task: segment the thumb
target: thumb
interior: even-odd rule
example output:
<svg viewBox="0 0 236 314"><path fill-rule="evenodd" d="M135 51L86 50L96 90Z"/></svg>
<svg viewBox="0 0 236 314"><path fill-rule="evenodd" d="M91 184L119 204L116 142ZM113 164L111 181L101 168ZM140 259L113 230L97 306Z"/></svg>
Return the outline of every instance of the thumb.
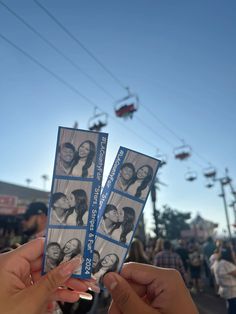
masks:
<svg viewBox="0 0 236 314"><path fill-rule="evenodd" d="M78 256L67 262L61 264L41 278L33 287L35 293L38 300L41 299L43 303L47 300L49 300L52 295L57 289L58 287L63 286L65 282L69 279L75 270L82 264L83 260L81 256Z"/></svg>
<svg viewBox="0 0 236 314"><path fill-rule="evenodd" d="M143 301L134 291L126 280L116 273L109 273L104 276L103 282L104 284L111 294L113 301L118 309L125 314L135 313L136 314L142 314L146 313L153 314L157 314L158 312L157 310L152 308Z"/></svg>

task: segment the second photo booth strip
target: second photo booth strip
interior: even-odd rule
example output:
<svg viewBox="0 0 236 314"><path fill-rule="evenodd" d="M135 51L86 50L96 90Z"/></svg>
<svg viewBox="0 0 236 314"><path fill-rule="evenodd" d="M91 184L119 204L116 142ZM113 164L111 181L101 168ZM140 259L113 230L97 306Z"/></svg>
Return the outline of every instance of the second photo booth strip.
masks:
<svg viewBox="0 0 236 314"><path fill-rule="evenodd" d="M48 224L44 254L43 273L46 273L61 263L69 260L76 256L81 255L83 258L83 263L81 267L74 272L73 277L86 279L91 277L97 220L98 209L100 200L101 185L103 173L107 143L108 134L68 128L59 127L56 152L54 167L48 218Z"/></svg>
<svg viewBox="0 0 236 314"><path fill-rule="evenodd" d="M124 147L120 147L113 165L101 195L100 202L96 241L95 241L93 265L92 274L100 283L104 274L110 271L119 271L124 261L146 202L149 193L152 185L156 177L157 170L160 165L160 160L153 158L135 151L130 150Z"/></svg>

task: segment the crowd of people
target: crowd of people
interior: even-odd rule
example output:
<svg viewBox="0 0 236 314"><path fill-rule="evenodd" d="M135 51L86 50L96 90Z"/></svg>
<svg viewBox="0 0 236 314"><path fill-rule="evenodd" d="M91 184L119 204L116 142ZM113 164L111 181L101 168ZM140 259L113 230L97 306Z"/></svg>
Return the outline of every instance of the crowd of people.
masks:
<svg viewBox="0 0 236 314"><path fill-rule="evenodd" d="M201 293L210 286L217 296L218 295L226 300L228 314L236 313L236 269L235 250L230 242L215 241L211 238L200 244L194 239L188 241L180 240L175 242L159 238L161 239L151 239L144 244L138 239L133 239L126 259L126 263L119 275L113 272L120 258L115 254L109 253L101 257L99 252L94 251L93 269L94 279L90 282L79 281L79 293L69 295L76 284L74 278L67 292L59 292L64 295L53 299L58 301L53 309L54 313L70 314L75 313L96 313L96 308L105 304L103 300L113 300L112 309L119 308L121 313L131 313L136 309L136 305L143 301L136 300L134 304L127 302L119 303L122 298L117 296L122 293L124 300L128 293L132 296L127 300L138 298L133 293L134 285L147 285L154 294L152 301L147 313L173 313L177 314L182 312L170 308L173 304L173 296L176 291L172 291L168 283L181 286L180 292L184 295L183 299L189 307L189 313L198 313L188 292L192 294ZM13 243L8 247L2 247L1 253L12 251L13 256L22 258L25 249L32 251L33 244L21 246L24 242L30 242L34 239L40 239L45 233L47 218L47 208L44 203L36 202L29 205L22 221L23 236L20 244ZM49 243L46 250L46 257L47 277L51 273L57 274L57 269L71 263L73 270L81 266L81 243L77 238L68 240L62 247L56 242ZM105 285L110 293L107 295L103 292L98 293L99 289L95 283L96 277L102 278L99 283ZM6 259L11 260L11 255L0 254L0 263ZM39 262L42 258L42 251L36 261L31 263L37 263L37 272L40 267ZM69 301L76 302L79 297L88 299L69 305ZM156 282L154 290L154 283L148 282L149 275ZM117 209L111 208L114 212L113 214L119 217ZM3 301L0 295L0 309ZM45 313L41 312L29 311L28 313ZM4 263L0 273L4 273ZM142 309L146 308L147 304L142 304ZM33 249L42 250L42 246ZM110 215L105 215L104 220ZM123 231L120 230L119 238ZM114 228L113 232L120 228ZM173 273L173 269L179 271ZM154 274L158 274L156 280ZM37 281L40 275L36 275ZM31 285L36 279L32 279ZM29 278L33 277L30 272ZM173 278L169 279L170 273ZM11 313L22 313L17 311ZM130 284L127 286L127 279ZM88 286L90 290L88 296ZM125 209L122 214L125 215ZM130 285L132 281L136 282ZM77 262L72 262L77 259Z"/></svg>

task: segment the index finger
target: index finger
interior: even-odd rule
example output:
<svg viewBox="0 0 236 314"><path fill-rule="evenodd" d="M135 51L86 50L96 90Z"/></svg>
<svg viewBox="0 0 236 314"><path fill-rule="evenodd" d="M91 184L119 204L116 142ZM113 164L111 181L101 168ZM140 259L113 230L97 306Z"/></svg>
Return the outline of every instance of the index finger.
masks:
<svg viewBox="0 0 236 314"><path fill-rule="evenodd" d="M45 238L38 238L36 239L31 241L23 245L11 252L13 254L11 255L16 255L25 259L30 263L38 259L43 254Z"/></svg>

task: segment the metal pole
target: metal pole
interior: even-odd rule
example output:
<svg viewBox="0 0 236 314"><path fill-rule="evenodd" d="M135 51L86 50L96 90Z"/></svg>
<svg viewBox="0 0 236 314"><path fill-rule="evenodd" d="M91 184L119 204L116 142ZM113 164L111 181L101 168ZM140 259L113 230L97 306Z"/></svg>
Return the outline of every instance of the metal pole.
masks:
<svg viewBox="0 0 236 314"><path fill-rule="evenodd" d="M224 206L226 218L228 231L230 240L232 243L232 237L230 227L230 225L228 211L226 200L225 196L224 185L223 179L220 179L222 194Z"/></svg>

